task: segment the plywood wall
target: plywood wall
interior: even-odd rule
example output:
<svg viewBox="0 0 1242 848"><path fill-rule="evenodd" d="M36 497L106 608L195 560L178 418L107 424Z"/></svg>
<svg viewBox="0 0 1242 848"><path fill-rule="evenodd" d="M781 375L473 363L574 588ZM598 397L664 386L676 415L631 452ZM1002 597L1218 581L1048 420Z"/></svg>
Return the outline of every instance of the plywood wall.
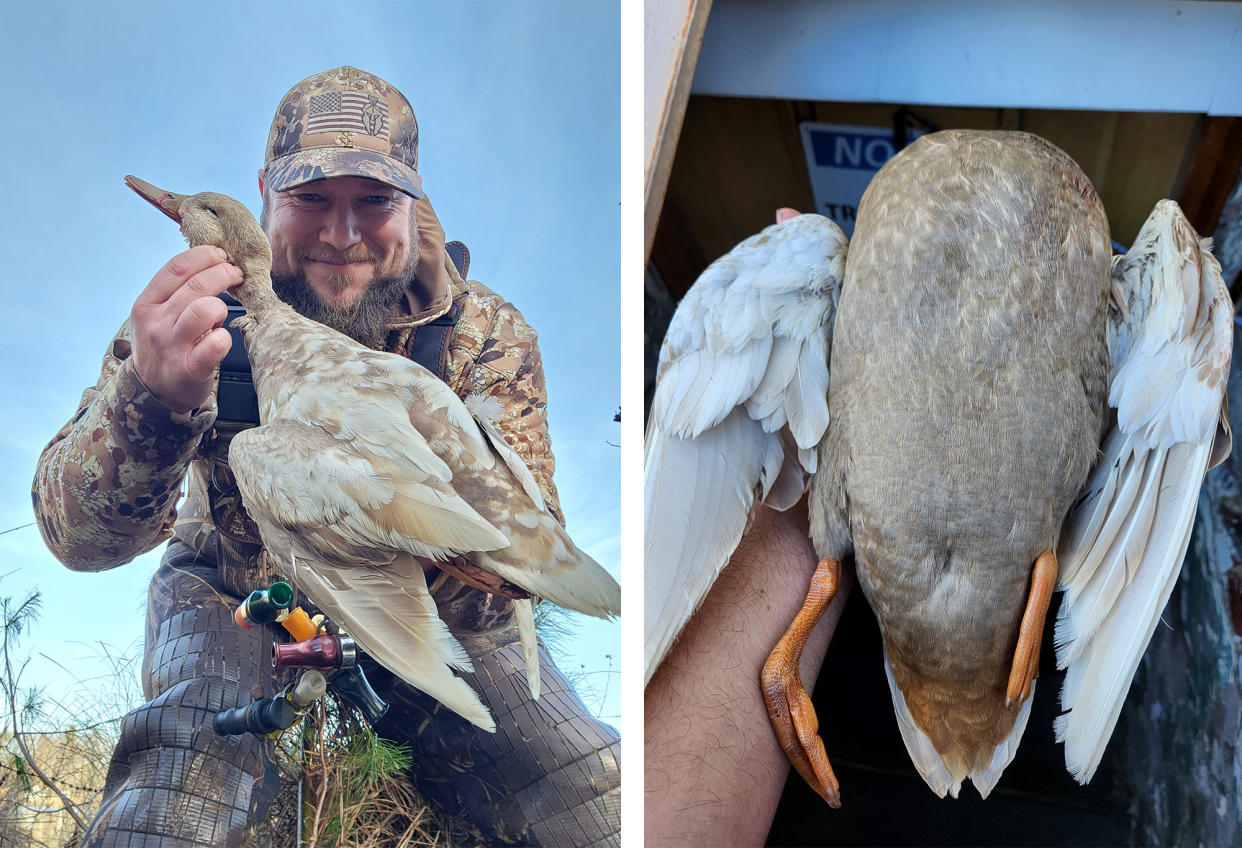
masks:
<svg viewBox="0 0 1242 848"><path fill-rule="evenodd" d="M889 128L896 105L836 103L693 96L689 101L651 258L674 298L679 297L708 263L747 236L774 221L774 210L784 205L811 211L813 202L798 125L805 120ZM1178 198L1208 121L1203 115L1186 114L918 107L917 114L940 128L1022 129L1043 136L1069 153L1083 168L1093 182L1107 209L1114 239L1128 245L1159 198Z"/></svg>

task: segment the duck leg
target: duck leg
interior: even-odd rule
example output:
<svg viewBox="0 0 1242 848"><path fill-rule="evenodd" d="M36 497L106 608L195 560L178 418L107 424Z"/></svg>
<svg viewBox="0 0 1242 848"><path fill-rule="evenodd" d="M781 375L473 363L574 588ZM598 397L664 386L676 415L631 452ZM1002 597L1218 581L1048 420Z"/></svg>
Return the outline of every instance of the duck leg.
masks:
<svg viewBox="0 0 1242 848"><path fill-rule="evenodd" d="M833 808L840 808L839 787L818 732L818 719L809 696L800 680L799 665L802 652L813 628L836 594L841 578L841 563L837 558L821 558L811 582L810 589L803 606L764 664L761 676L761 686L769 717L779 742L793 766L812 788Z"/></svg>
<svg viewBox="0 0 1242 848"><path fill-rule="evenodd" d="M1058 567L1054 551L1050 549L1041 554L1037 559L1033 567L1027 605L1022 620L1006 692L1006 706L1024 701L1030 694L1032 682L1037 673L1040 647L1046 614L1057 579Z"/></svg>

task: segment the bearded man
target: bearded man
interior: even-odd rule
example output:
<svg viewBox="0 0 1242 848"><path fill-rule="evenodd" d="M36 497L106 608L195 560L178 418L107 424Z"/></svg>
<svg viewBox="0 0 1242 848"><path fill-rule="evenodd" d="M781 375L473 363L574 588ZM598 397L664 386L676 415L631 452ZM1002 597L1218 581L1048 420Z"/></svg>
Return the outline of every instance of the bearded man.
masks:
<svg viewBox="0 0 1242 848"><path fill-rule="evenodd" d="M105 356L100 379L41 456L32 493L41 530L50 549L69 569L95 571L120 565L172 537L149 589L143 680L146 702L127 716L108 772L103 801L82 846L206 846L248 844L281 785L269 743L255 735L221 737L211 729L214 712L278 693L284 682L271 667L273 628L239 629L232 610L249 592L278 580L227 467L231 436L253 424L216 393L217 370L232 347L221 293L243 278L218 247L199 246L178 254L153 276ZM446 242L417 170L418 127L410 104L398 90L374 75L345 66L307 78L286 93L273 122L259 179L263 227L273 247L272 281L277 294L301 312L372 347L409 356L437 372L459 395L493 396L504 410L498 426L531 469L550 510L563 522L552 475L543 374L535 334L512 305L477 282L464 280L469 253ZM540 701L530 701L510 598L471 587L426 561L428 581L442 617L470 655L476 672L466 677L496 717L497 733L484 733L371 662L365 672L390 708L375 728L381 736L412 745L416 786L442 815L454 818L487 844L619 845L619 739L611 728L593 720L542 650ZM189 494L177 508L183 479Z"/></svg>

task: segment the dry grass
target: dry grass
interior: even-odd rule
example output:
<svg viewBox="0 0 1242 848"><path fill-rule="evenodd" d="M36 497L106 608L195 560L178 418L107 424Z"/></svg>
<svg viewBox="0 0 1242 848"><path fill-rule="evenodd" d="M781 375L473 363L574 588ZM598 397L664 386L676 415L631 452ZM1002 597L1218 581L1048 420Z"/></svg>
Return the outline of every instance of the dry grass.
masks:
<svg viewBox="0 0 1242 848"><path fill-rule="evenodd" d="M27 747L31 753L31 761L10 751L15 747L11 734L4 734L5 750L0 756L0 845L33 846L48 848L76 845L82 833L81 826L69 811L65 802L84 820L89 821L96 808L113 742L110 732L97 730L83 732L70 731L27 736ZM61 796L49 788L32 770L32 761L58 786Z"/></svg>
<svg viewBox="0 0 1242 848"><path fill-rule="evenodd" d="M302 797L302 846L317 848L403 848L451 845L450 840L404 774L410 756L367 731L353 709L337 704L329 694L327 706L318 709L280 739L276 749L285 789L269 810L266 824L255 832L253 845L275 848L294 848L297 843L299 783ZM24 757L10 753L12 735L0 736L6 750L0 751L0 846L32 846L36 848L73 848L83 833L58 796L35 776ZM85 730L27 734L27 747L42 770L73 803L75 811L88 823L96 810L119 723Z"/></svg>
<svg viewBox="0 0 1242 848"><path fill-rule="evenodd" d="M22 634L40 613L40 597L36 591L18 605L7 598L0 599L0 621L3 625L3 665L0 669L1 741L0 762L0 845L64 848L76 845L97 808L111 753L117 739L122 717L141 698L137 674L140 652L136 644L123 652L99 642L95 664L107 671L91 681L81 681L66 703L46 698L39 689L20 687L25 661L16 655Z"/></svg>

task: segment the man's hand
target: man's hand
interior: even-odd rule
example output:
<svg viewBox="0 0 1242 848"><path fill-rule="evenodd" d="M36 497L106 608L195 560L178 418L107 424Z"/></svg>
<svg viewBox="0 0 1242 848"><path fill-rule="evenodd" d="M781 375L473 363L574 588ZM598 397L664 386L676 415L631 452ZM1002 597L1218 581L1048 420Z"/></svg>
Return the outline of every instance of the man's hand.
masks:
<svg viewBox="0 0 1242 848"><path fill-rule="evenodd" d="M139 379L156 398L173 412L187 413L203 404L213 389L214 371L231 347L231 336L222 326L227 317L227 305L216 296L242 281L242 271L228 262L225 252L218 247L205 245L192 248L174 257L157 273L137 299L131 311L131 329L134 362Z"/></svg>

